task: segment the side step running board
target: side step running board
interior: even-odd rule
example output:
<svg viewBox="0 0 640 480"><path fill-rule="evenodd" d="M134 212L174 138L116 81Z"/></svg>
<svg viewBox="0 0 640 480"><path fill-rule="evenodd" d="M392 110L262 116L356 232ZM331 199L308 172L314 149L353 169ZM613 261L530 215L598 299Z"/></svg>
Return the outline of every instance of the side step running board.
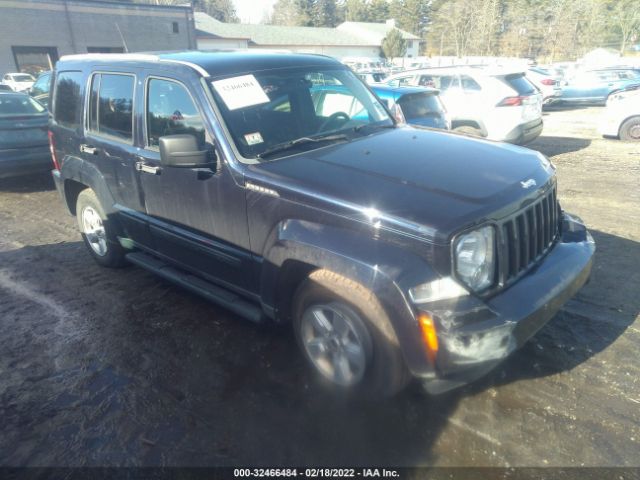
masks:
<svg viewBox="0 0 640 480"><path fill-rule="evenodd" d="M152 272L219 305L255 323L261 323L263 320L263 313L259 307L247 301L241 297L220 287L170 265L157 258L142 252L133 252L126 255L127 260L134 264Z"/></svg>

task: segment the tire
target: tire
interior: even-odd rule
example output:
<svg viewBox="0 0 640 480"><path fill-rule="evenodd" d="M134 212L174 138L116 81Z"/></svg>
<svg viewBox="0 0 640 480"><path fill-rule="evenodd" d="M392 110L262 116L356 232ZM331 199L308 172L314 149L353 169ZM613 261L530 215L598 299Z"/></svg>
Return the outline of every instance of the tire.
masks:
<svg viewBox="0 0 640 480"><path fill-rule="evenodd" d="M383 398L392 396L404 388L411 378L404 361L395 333L387 315L374 294L359 284L327 270L316 270L299 287L293 300L293 326L297 342L308 363L324 384L342 393L370 398ZM325 328L318 328L318 321L314 313L322 310L324 318L331 324L328 335ZM351 376L339 372L335 364L343 365L346 357ZM362 355L357 355L354 343L361 346ZM349 323L347 335L341 323ZM327 340L326 335L341 337ZM320 336L322 341L313 342ZM341 380L348 377L347 381Z"/></svg>
<svg viewBox="0 0 640 480"><path fill-rule="evenodd" d="M640 116L636 116L626 120L621 126L619 135L621 140L626 141L633 141L637 142L640 141Z"/></svg>
<svg viewBox="0 0 640 480"><path fill-rule="evenodd" d="M480 129L470 126L464 125L454 128L453 131L455 132L478 137L483 137L482 132Z"/></svg>
<svg viewBox="0 0 640 480"><path fill-rule="evenodd" d="M76 217L78 222L78 226L85 244L94 260L101 266L113 268L118 268L127 265L125 258L125 251L119 243L112 223L107 217L98 199L93 190L89 189L82 190L77 198L76 207Z"/></svg>

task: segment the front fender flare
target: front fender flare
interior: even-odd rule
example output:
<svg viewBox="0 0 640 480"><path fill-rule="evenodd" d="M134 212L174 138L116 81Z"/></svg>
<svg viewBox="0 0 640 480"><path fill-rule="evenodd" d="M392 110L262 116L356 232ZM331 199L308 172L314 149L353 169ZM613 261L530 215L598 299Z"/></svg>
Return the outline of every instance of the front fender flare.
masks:
<svg viewBox="0 0 640 480"><path fill-rule="evenodd" d="M298 261L318 269L329 270L357 282L374 293L386 311L399 342L409 369L414 372L424 373L430 366L421 339L421 334L414 309L406 295L409 287L439 277L424 259L399 247L353 231L300 220L288 220L282 222L274 229L265 249L261 282L261 295L263 302L269 305L278 305L279 277L287 261Z"/></svg>

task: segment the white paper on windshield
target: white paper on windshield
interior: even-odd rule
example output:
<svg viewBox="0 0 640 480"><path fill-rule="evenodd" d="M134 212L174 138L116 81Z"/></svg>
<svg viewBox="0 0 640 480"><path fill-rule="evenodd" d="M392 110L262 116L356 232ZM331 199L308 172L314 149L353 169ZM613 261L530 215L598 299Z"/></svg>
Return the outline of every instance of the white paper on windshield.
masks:
<svg viewBox="0 0 640 480"><path fill-rule="evenodd" d="M212 82L212 84L225 103L229 110L235 110L241 108L269 102L269 99L254 76L250 74L242 76L225 79Z"/></svg>

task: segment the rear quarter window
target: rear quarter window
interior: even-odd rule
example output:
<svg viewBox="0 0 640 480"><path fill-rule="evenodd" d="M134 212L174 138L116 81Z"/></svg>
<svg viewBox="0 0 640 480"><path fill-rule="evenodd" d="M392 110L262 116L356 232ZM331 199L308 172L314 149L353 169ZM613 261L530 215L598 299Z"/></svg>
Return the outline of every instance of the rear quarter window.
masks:
<svg viewBox="0 0 640 480"><path fill-rule="evenodd" d="M504 82L512 88L520 95L531 95L536 93L537 91L533 84L526 79L524 73L515 74L507 75L503 78L503 82Z"/></svg>
<svg viewBox="0 0 640 480"><path fill-rule="evenodd" d="M58 73L55 84L54 113L54 120L61 126L74 129L78 128L80 125L82 98L82 84L83 74L79 71L63 71Z"/></svg>

